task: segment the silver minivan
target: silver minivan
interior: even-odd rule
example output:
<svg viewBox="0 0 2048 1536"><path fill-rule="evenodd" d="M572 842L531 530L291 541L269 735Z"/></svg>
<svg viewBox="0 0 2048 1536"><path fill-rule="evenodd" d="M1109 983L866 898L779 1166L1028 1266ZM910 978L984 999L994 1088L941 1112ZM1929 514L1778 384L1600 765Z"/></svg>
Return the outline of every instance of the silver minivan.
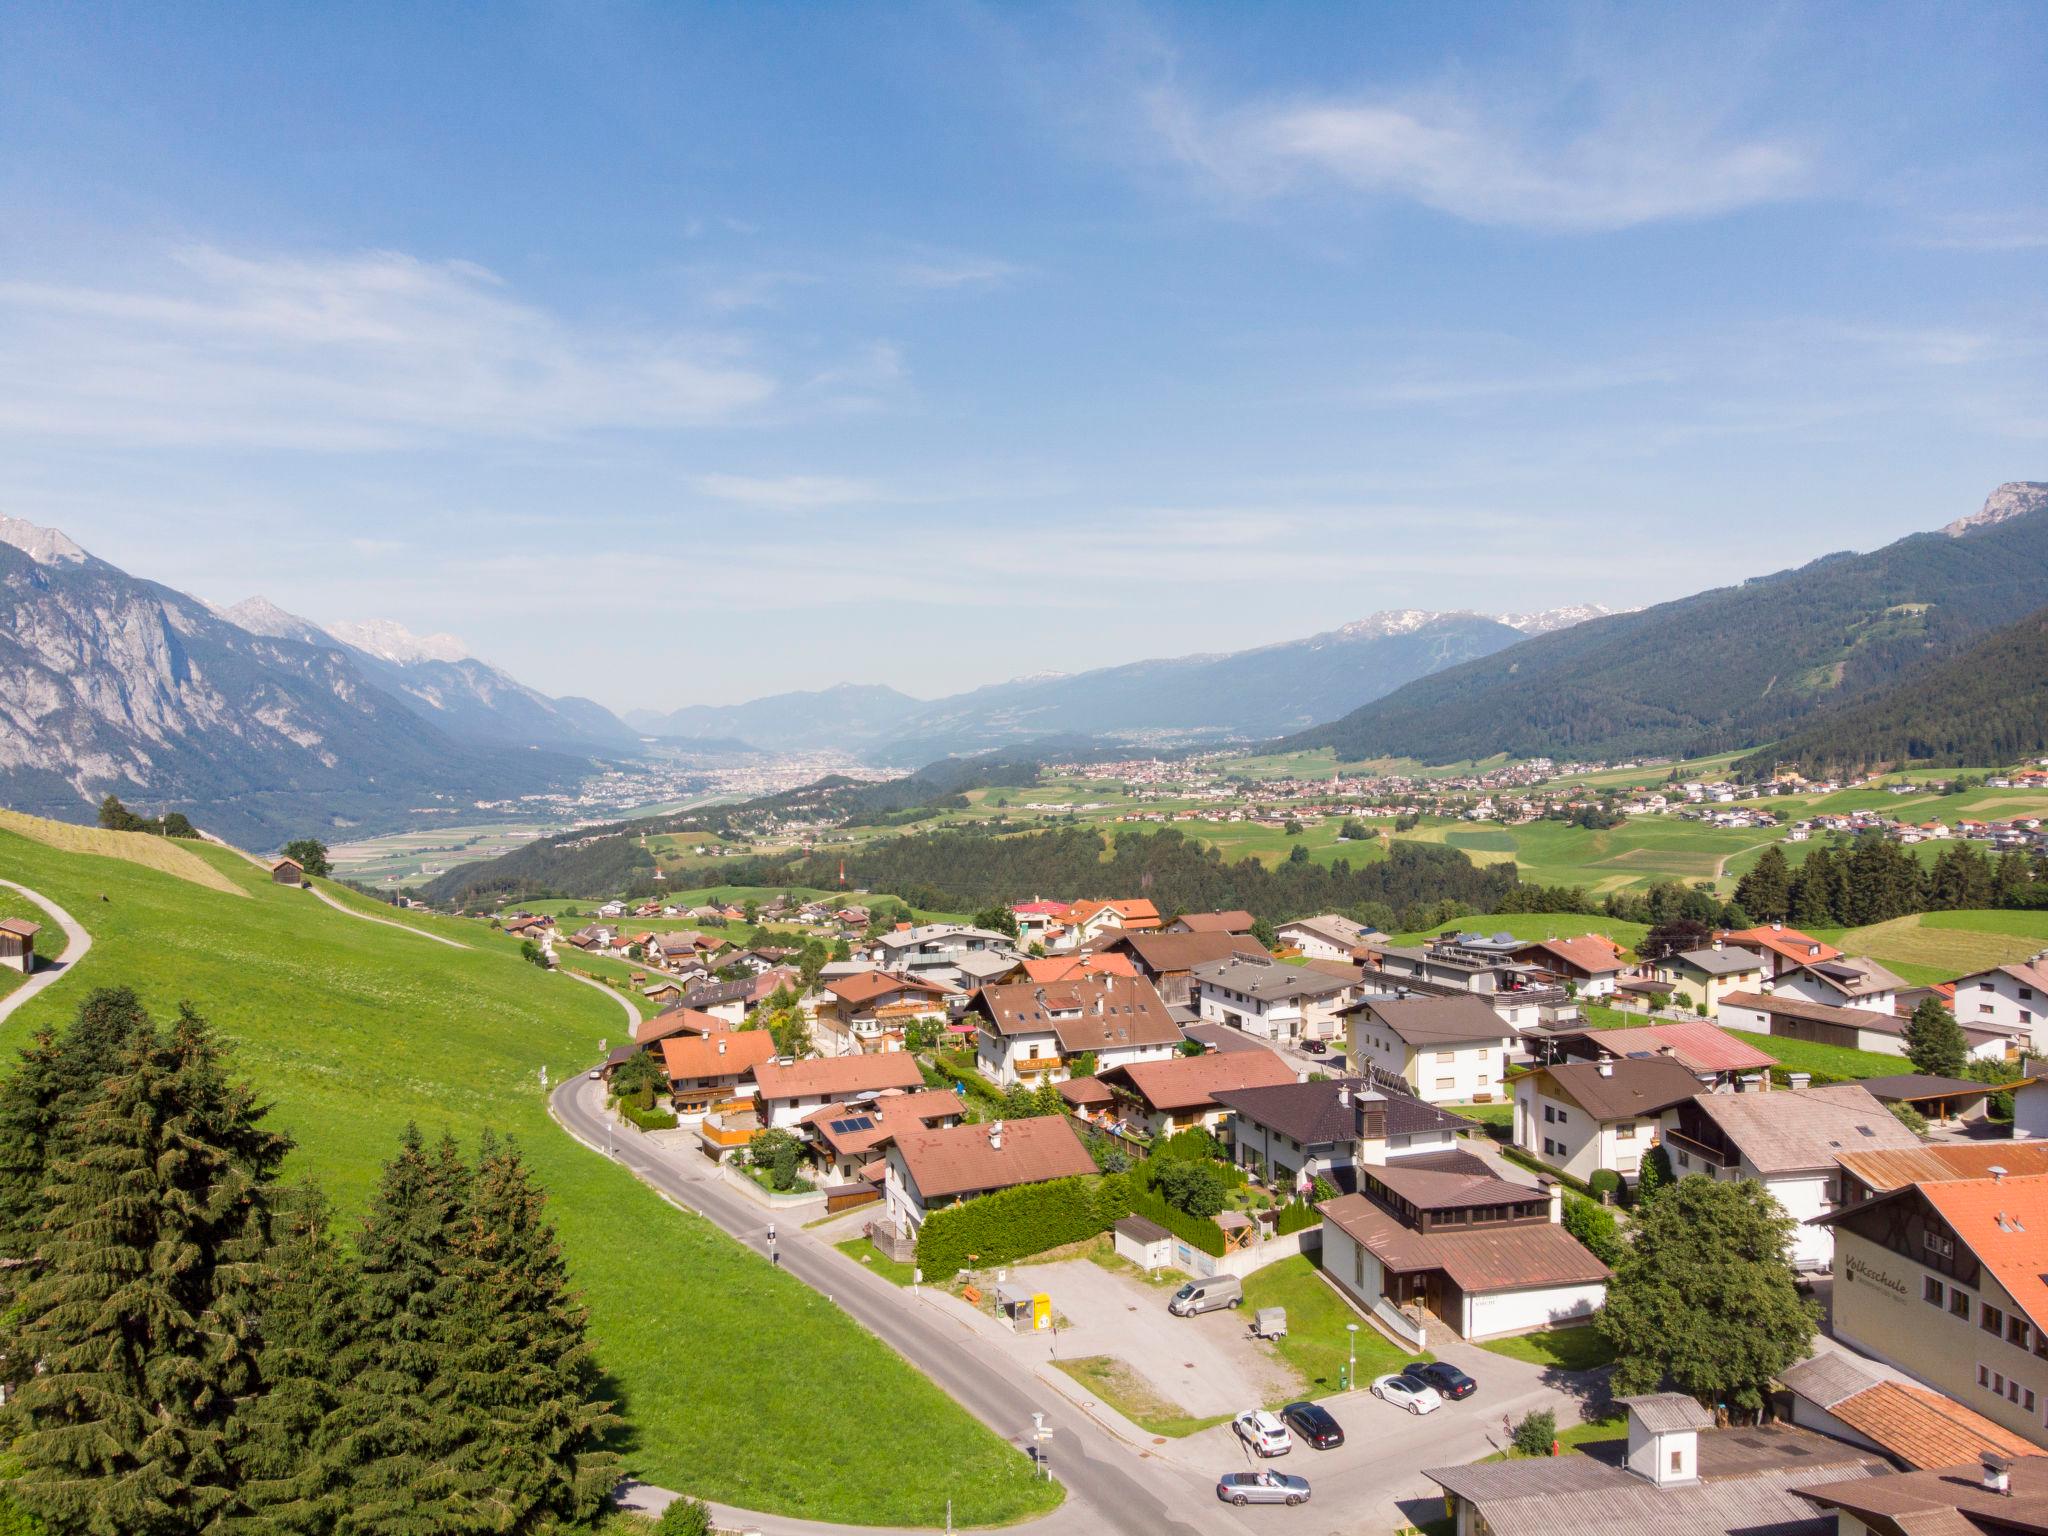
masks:
<svg viewBox="0 0 2048 1536"><path fill-rule="evenodd" d="M1217 1309L1240 1306L1244 1298L1240 1277L1230 1273L1206 1278L1191 1280L1176 1291L1168 1304L1169 1313L1178 1316L1191 1316Z"/></svg>

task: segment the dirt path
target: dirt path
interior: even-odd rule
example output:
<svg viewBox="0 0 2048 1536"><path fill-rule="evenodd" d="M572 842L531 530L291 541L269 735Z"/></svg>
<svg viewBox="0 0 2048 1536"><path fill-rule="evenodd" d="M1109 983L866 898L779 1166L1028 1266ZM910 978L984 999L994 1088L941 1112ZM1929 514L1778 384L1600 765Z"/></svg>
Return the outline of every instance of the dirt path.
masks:
<svg viewBox="0 0 2048 1536"><path fill-rule="evenodd" d="M48 898L27 887L11 881L0 880L0 885L16 892L40 906L55 920L66 936L66 944L62 953L53 959L47 958L27 982L0 1002L0 1020L4 1020L29 1000L64 977L91 948L92 937L71 915Z"/></svg>

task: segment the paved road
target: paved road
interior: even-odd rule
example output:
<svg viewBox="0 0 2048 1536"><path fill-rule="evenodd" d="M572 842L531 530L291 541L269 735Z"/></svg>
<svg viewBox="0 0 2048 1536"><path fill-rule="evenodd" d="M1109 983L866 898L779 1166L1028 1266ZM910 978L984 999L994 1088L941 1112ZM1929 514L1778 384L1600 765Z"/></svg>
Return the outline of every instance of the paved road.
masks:
<svg viewBox="0 0 2048 1536"><path fill-rule="evenodd" d="M304 887L329 907L349 917L391 928L457 949L468 949L472 947L450 938L407 924L361 912L343 903L316 885Z"/></svg>
<svg viewBox="0 0 2048 1536"><path fill-rule="evenodd" d="M911 1302L897 1286L849 1265L813 1234L783 1226L780 1233L781 1266L831 1300L916 1366L995 1432L1014 1442L1030 1431L1032 1412L1044 1412L1056 1430L1049 1448L1053 1472L1070 1490L1062 1510L1022 1528L1036 1533L1114 1531L1136 1536L1250 1530L1235 1513L1216 1503L1211 1480L1196 1481L1149 1455L1135 1453L1013 1362L970 1347L971 1337L958 1323ZM692 1169L694 1158L674 1159L635 1137L617 1142L617 1158L653 1187L758 1250L765 1247L766 1213L711 1174L708 1162ZM599 1150L607 1144L602 1086L581 1075L558 1086L550 1101L553 1114L578 1139Z"/></svg>
<svg viewBox="0 0 2048 1536"><path fill-rule="evenodd" d="M604 984L582 974L559 969L557 973L594 988L609 997L624 1010L629 1021L629 1040L643 1021L641 1014L630 999Z"/></svg>
<svg viewBox="0 0 2048 1536"><path fill-rule="evenodd" d="M65 934L66 942L63 952L54 958L44 957L36 973L0 1002L0 1020L4 1020L41 991L62 979L91 948L92 937L71 915L48 898L29 888L11 881L0 880L0 884L26 897L46 910Z"/></svg>

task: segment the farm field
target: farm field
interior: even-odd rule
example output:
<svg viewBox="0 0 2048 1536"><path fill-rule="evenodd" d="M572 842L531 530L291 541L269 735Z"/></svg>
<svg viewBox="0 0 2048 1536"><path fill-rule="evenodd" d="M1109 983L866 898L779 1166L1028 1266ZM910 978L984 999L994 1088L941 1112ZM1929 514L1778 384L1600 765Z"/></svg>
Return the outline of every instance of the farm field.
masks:
<svg viewBox="0 0 2048 1536"><path fill-rule="evenodd" d="M398 887L418 884L459 864L500 856L543 836L561 830L558 824L539 822L506 822L464 826L434 827L332 845L328 854L337 875L371 885Z"/></svg>
<svg viewBox="0 0 2048 1536"><path fill-rule="evenodd" d="M1854 955L1870 955L1912 983L1923 985L1948 980L1993 966L2024 961L2048 946L2048 912L2004 911L1955 911L1917 914L1850 930L1816 930L1813 935Z"/></svg>
<svg viewBox="0 0 2048 1536"><path fill-rule="evenodd" d="M1669 817L1635 818L1616 828L1594 831L1555 821L1539 821L1513 827L1435 820L1426 822L1401 836L1456 847L1481 864L1513 859L1525 883L1582 887L1595 896L1652 885L1662 880L1717 882L1724 890L1733 890L1729 862L1782 836L1764 829L1718 829Z"/></svg>
<svg viewBox="0 0 2048 1536"><path fill-rule="evenodd" d="M130 984L162 1018L188 998L234 1046L231 1069L252 1079L273 1106L271 1124L296 1138L286 1175L317 1177L333 1199L342 1232L351 1231L403 1126L415 1121L430 1138L449 1130L469 1147L485 1127L516 1137L546 1190L573 1278L589 1306L594 1346L635 1429L627 1463L646 1480L746 1507L827 1520L929 1525L951 1495L962 1524L1015 1520L1058 1499L1022 1458L828 1302L696 1217L675 1210L620 1167L570 1141L548 1118L542 1084L586 1067L626 1023L613 1000L519 960L516 942L477 924L397 912L330 886L337 899L468 946L462 950L348 918L295 888L275 886L235 852L197 844L174 849L207 880L42 843L0 829L0 868L67 907L93 930L95 947L77 970L0 1026L0 1049L17 1049L36 1028L65 1021L92 986ZM815 1381L832 1380L837 1407L862 1421L892 1423L924 1452L908 1460L835 1453L829 1442L785 1433L812 1412ZM803 1373L761 1372L758 1339L771 1336L808 1366ZM136 834L104 834L157 858L163 841Z"/></svg>

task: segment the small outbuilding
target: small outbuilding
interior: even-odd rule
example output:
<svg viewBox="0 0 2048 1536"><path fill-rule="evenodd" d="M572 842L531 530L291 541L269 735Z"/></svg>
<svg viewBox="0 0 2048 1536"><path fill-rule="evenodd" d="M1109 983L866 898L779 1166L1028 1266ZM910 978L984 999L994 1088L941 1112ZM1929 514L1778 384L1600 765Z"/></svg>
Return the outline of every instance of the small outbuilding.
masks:
<svg viewBox="0 0 2048 1536"><path fill-rule="evenodd" d="M1144 1217L1134 1214L1117 1221L1113 1227L1114 1250L1117 1255L1149 1271L1171 1267L1173 1260L1174 1237L1167 1229Z"/></svg>
<svg viewBox="0 0 2048 1536"><path fill-rule="evenodd" d="M27 974L35 969L35 941L41 926L25 919L7 918L0 920L0 967Z"/></svg>
<svg viewBox="0 0 2048 1536"><path fill-rule="evenodd" d="M295 860L288 858L281 858L271 866L271 878L273 882L281 885L300 886L305 884L305 875L303 867Z"/></svg>

